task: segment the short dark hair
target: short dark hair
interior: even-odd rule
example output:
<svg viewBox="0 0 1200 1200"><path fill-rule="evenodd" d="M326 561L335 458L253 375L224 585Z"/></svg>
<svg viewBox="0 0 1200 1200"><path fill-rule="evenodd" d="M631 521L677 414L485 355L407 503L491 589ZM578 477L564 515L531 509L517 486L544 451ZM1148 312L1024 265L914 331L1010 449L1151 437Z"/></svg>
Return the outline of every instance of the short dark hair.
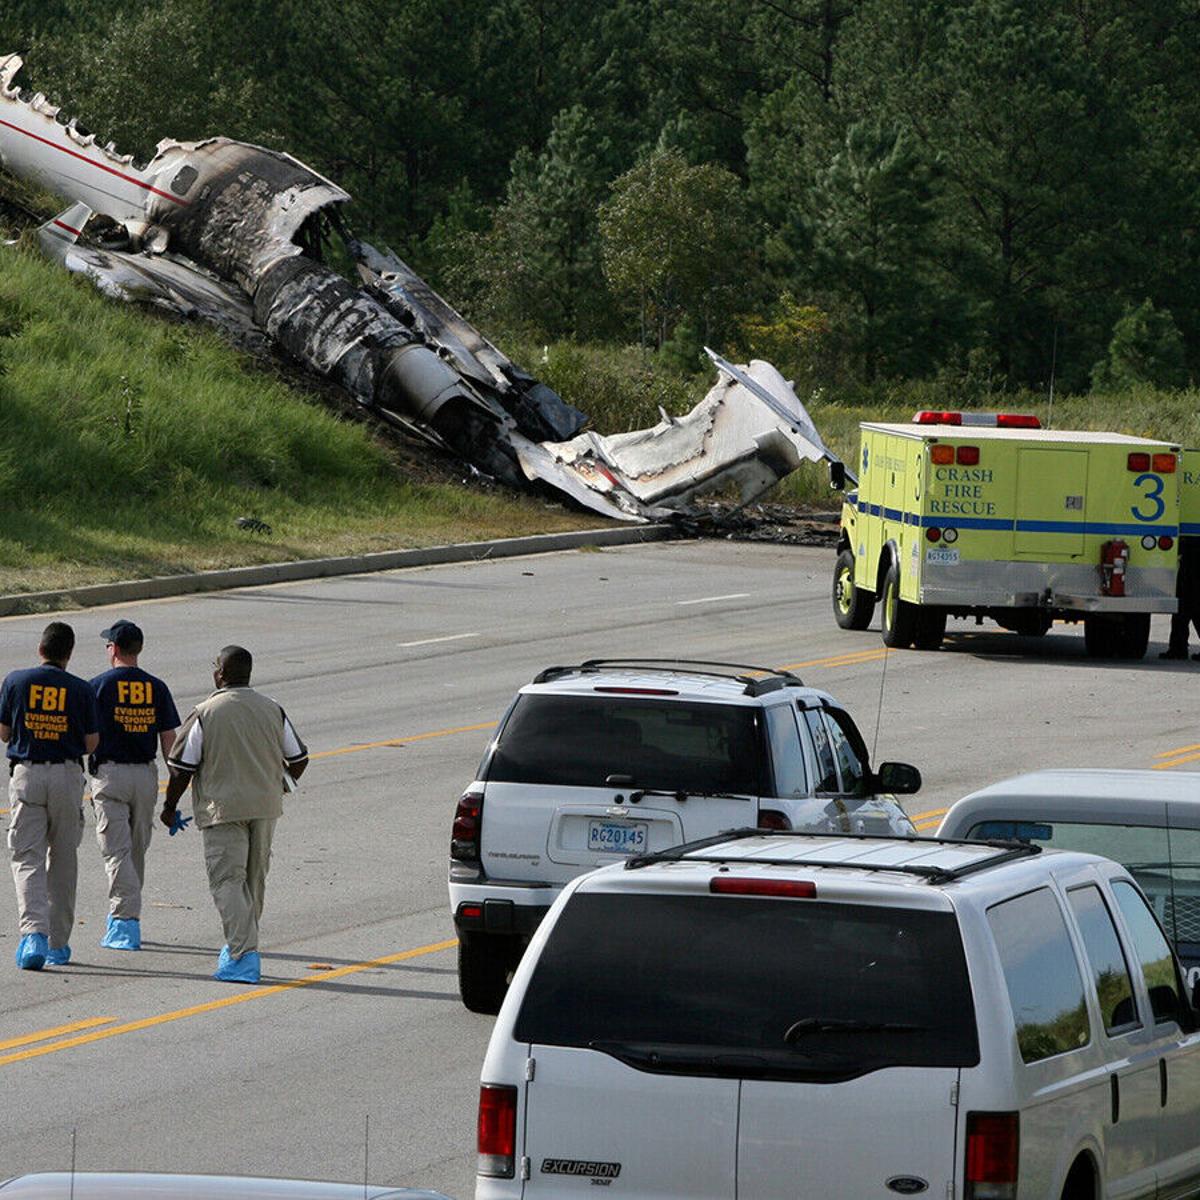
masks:
<svg viewBox="0 0 1200 1200"><path fill-rule="evenodd" d="M63 622L53 621L44 628L39 645L39 654L46 660L52 662L63 662L69 659L75 645L75 635L71 626Z"/></svg>
<svg viewBox="0 0 1200 1200"><path fill-rule="evenodd" d="M232 684L249 684L253 663L252 654L244 648L236 645L230 645L222 648L218 653L217 661L226 682Z"/></svg>

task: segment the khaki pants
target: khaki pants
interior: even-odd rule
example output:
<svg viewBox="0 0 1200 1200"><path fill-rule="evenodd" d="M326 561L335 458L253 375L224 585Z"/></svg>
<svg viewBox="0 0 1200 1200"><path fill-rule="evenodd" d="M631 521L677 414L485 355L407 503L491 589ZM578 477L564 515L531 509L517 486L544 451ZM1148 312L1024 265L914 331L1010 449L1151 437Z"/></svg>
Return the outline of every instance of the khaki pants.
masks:
<svg viewBox="0 0 1200 1200"><path fill-rule="evenodd" d="M152 836L158 789L157 764L131 764L107 762L100 765L94 778L92 796L97 819L96 834L109 882L109 907L111 916L120 919L140 919L142 890L145 874L145 855Z"/></svg>
<svg viewBox="0 0 1200 1200"><path fill-rule="evenodd" d="M51 949L61 949L69 943L74 921L77 878L77 851L82 840L84 824L82 801L85 777L80 766L73 762L57 764L16 764L9 783L9 798L12 811L8 840L18 904L20 934L47 933Z"/></svg>
<svg viewBox="0 0 1200 1200"><path fill-rule="evenodd" d="M258 923L264 906L265 884L276 817L218 824L201 830L205 860L211 894L222 921L224 936L232 957L239 958L246 953L258 949Z"/></svg>

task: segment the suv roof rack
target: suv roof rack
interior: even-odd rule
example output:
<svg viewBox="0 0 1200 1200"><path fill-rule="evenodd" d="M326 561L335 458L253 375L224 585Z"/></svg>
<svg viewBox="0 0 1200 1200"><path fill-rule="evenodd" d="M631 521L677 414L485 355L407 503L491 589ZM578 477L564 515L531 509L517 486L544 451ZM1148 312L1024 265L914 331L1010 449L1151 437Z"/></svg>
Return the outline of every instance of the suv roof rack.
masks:
<svg viewBox="0 0 1200 1200"><path fill-rule="evenodd" d="M725 863L733 861L729 856L697 853L711 847L754 837L836 839L867 841L905 841L922 844L994 848L996 854L956 867L943 867L920 864L839 863L828 860L768 858L739 859L747 865L769 865L893 872L925 878L931 885L952 882L979 871L991 868L1016 859L1040 854L1041 845L1001 839L980 840L910 836L903 838L890 835L822 832L795 830L790 831L741 828L688 843L684 843L655 853L637 856L626 861L625 870L633 870L658 863L681 861L708 863Z"/></svg>
<svg viewBox="0 0 1200 1200"><path fill-rule="evenodd" d="M545 683L574 674L593 674L613 667L628 667L647 670L676 671L682 668L690 673L730 679L744 684L744 695L759 696L786 687L804 687L802 679L789 671L745 664L716 661L667 658L633 658L591 659L574 666L551 666L538 673L534 678L533 683ZM745 672L751 672L763 677L755 678Z"/></svg>

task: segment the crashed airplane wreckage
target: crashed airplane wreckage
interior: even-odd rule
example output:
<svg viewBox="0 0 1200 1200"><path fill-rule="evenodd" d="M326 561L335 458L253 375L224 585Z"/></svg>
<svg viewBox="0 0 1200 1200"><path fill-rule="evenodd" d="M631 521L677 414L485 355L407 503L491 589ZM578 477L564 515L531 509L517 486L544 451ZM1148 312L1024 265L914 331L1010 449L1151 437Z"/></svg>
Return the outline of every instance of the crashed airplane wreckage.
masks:
<svg viewBox="0 0 1200 1200"><path fill-rule="evenodd" d="M142 166L86 133L41 94L29 94L14 83L23 60L0 56L0 167L69 201L69 207L38 230L45 254L115 298L155 304L214 322L250 344L268 338L305 367L336 382L367 410L450 450L480 471L517 488L541 484L611 518L638 521L687 514L695 497L734 485L747 503L806 460L835 462L787 381L767 362L737 367L709 352L719 371L719 381L687 416L664 419L651 429L605 437L582 431L588 418L501 353L398 258L353 237L341 215L349 194L287 154L221 138L192 142L161 141L151 162ZM354 284L322 261L322 249L334 236L342 240L360 280ZM108 228L97 239L84 233L92 217Z"/></svg>

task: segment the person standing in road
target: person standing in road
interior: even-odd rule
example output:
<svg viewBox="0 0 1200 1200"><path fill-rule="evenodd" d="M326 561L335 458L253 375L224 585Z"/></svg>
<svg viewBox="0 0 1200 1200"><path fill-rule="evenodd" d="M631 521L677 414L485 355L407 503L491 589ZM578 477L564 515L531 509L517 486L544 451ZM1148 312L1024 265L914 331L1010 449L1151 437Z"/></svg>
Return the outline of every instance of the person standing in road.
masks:
<svg viewBox="0 0 1200 1200"><path fill-rule="evenodd" d="M223 926L225 940L214 979L256 984L260 979L259 928L275 823L282 812L282 792L303 774L308 762L307 751L280 705L249 687L253 662L250 651L238 646L225 646L216 657L213 676L217 690L188 716L181 728L168 761L170 776L160 819L169 827L176 821L178 801L191 784L196 827L201 831L209 887Z"/></svg>
<svg viewBox="0 0 1200 1200"><path fill-rule="evenodd" d="M168 685L137 665L145 640L141 629L132 622L121 618L102 632L111 668L89 681L96 695L100 725L100 744L88 762L93 779L92 799L96 815L96 833L109 883L109 913L101 947L134 951L141 949L141 897L145 874L145 856L152 834L158 789L157 755L160 745L165 759L171 749L180 720Z"/></svg>
<svg viewBox="0 0 1200 1200"><path fill-rule="evenodd" d="M1179 560L1176 590L1178 609L1171 619L1168 649L1159 654L1159 659L1182 660L1188 658L1189 624L1200 636L1200 536L1185 535L1179 538ZM1191 657L1200 661L1200 651Z"/></svg>
<svg viewBox="0 0 1200 1200"><path fill-rule="evenodd" d="M10 772L9 796L12 812L8 839L18 906L20 939L16 951L17 967L30 970L67 963L71 956L69 941L73 927L77 881L77 851L83 836L84 755L94 752L100 737L95 695L84 680L66 671L76 639L71 626L55 620L45 627L38 648L41 666L10 672L0 686L0 740L6 743Z"/></svg>

